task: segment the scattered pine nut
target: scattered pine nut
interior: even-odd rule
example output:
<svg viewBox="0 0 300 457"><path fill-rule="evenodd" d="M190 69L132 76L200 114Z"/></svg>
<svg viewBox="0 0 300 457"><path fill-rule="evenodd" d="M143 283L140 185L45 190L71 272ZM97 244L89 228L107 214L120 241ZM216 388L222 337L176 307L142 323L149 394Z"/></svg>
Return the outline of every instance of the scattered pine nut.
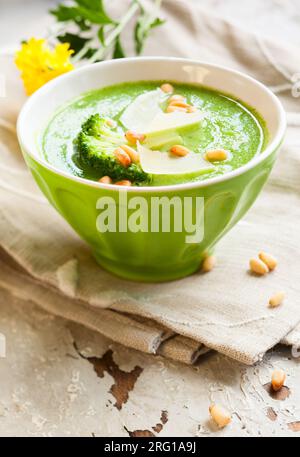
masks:
<svg viewBox="0 0 300 457"><path fill-rule="evenodd" d="M281 305L285 297L284 291L283 293L282 291L275 294L271 297L269 301L269 305L271 308L275 308Z"/></svg>
<svg viewBox="0 0 300 457"><path fill-rule="evenodd" d="M117 124L117 122L112 119L108 118L107 120L106 118L106 123L109 127L114 128L116 128Z"/></svg>
<svg viewBox="0 0 300 457"><path fill-rule="evenodd" d="M277 261L272 255L265 252L260 252L259 254L259 258L268 266L269 270L274 270L277 266Z"/></svg>
<svg viewBox="0 0 300 457"><path fill-rule="evenodd" d="M171 101L168 106L175 106L177 107L189 109L192 106L187 103L183 101L173 100L175 101Z"/></svg>
<svg viewBox="0 0 300 457"><path fill-rule="evenodd" d="M262 276L268 273L269 271L268 266L263 262L260 259L252 258L249 263L250 265L250 269L252 272Z"/></svg>
<svg viewBox="0 0 300 457"><path fill-rule="evenodd" d="M275 392L279 391L283 386L286 380L286 373L282 370L278 369L273 372L271 381L272 387Z"/></svg>
<svg viewBox="0 0 300 457"><path fill-rule="evenodd" d="M112 179L108 176L103 176L103 177L99 179L99 183L110 184L112 183Z"/></svg>
<svg viewBox="0 0 300 457"><path fill-rule="evenodd" d="M131 159L129 155L120 147L118 147L114 152L114 154L119 163L126 168L129 167L131 163Z"/></svg>
<svg viewBox="0 0 300 457"><path fill-rule="evenodd" d="M184 96L177 94L172 95L169 99L169 103L175 101L184 101L186 100Z"/></svg>
<svg viewBox="0 0 300 457"><path fill-rule="evenodd" d="M216 150L207 151L204 157L207 160L211 162L220 161L224 161L228 158L228 154L225 150L219 149L214 149Z"/></svg>
<svg viewBox="0 0 300 457"><path fill-rule="evenodd" d="M208 272L212 271L216 264L216 257L211 255L211 256L206 257L203 262L202 267L202 271L207 273Z"/></svg>
<svg viewBox="0 0 300 457"><path fill-rule="evenodd" d="M198 111L198 109L194 106L190 106L187 108L187 112L189 113L193 113Z"/></svg>
<svg viewBox="0 0 300 457"><path fill-rule="evenodd" d="M174 155L179 157L183 157L187 155L190 151L185 147L180 145L174 145L170 150L170 152Z"/></svg>
<svg viewBox="0 0 300 457"><path fill-rule="evenodd" d="M166 113L179 112L185 112L186 114L187 110L188 109L184 108L175 106L171 106L169 105L166 110Z"/></svg>
<svg viewBox="0 0 300 457"><path fill-rule="evenodd" d="M226 409L219 405L212 405L209 407L209 411L212 418L219 428L223 428L228 425L231 421L231 415Z"/></svg>
<svg viewBox="0 0 300 457"><path fill-rule="evenodd" d="M134 149L127 145L123 145L121 146L120 146L123 151L125 151L130 158L133 163L139 163L140 159L138 152Z"/></svg>
<svg viewBox="0 0 300 457"><path fill-rule="evenodd" d="M170 93L174 92L174 88L171 84L167 83L163 83L165 84L162 84L160 88L161 88L162 91L166 93Z"/></svg>
<svg viewBox="0 0 300 457"><path fill-rule="evenodd" d="M128 180L123 180L115 182L115 185L124 186L131 186L132 184L132 182Z"/></svg>
<svg viewBox="0 0 300 457"><path fill-rule="evenodd" d="M138 141L141 143L145 141L146 137L146 135L137 133L132 131L127 131L125 134L125 136L129 143L134 144L138 143L136 142Z"/></svg>

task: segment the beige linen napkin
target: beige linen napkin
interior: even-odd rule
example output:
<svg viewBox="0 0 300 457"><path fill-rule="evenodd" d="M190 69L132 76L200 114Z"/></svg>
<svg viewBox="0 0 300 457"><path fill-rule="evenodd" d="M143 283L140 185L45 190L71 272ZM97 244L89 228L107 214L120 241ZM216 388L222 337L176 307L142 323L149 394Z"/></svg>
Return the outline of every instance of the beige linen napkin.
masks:
<svg viewBox="0 0 300 457"><path fill-rule="evenodd" d="M0 100L0 116L5 121L0 129L0 287L13 293L24 307L27 301L32 301L50 312L83 324L125 345L150 353L156 353L187 363L192 363L209 347L247 364L260 360L265 352L279 342L300 346L300 323L299 242L298 232L300 220L300 132L298 86L296 74L300 69L300 59L293 49L269 42L207 14L193 3L164 0L164 10L168 24L156 31L146 50L147 54L160 54L190 57L228 65L251 74L277 91L289 112L290 125L285 145L269 182L251 211L217 246L218 265L214 271L206 275L199 273L179 281L162 284L145 284L129 282L117 278L102 270L94 261L88 248L73 232L42 196L26 169L20 154L14 132L8 129L7 121L14 121L23 100L19 83L11 59L0 56L0 68L7 78L7 96ZM276 271L262 278L251 276L247 270L249 259L262 249L270 251L281 260ZM279 290L285 290L287 297L284 305L271 311L267 306L268 298Z"/></svg>

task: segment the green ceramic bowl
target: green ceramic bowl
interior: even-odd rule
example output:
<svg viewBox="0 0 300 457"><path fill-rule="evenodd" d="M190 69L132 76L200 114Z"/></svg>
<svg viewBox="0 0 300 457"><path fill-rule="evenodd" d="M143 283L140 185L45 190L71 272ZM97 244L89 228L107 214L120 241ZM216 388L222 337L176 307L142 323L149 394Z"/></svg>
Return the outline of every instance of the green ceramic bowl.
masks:
<svg viewBox="0 0 300 457"><path fill-rule="evenodd" d="M198 270L205 255L213 250L216 244L243 216L256 199L268 177L274 163L278 149L283 139L286 126L285 113L278 99L264 86L248 76L226 68L201 62L174 58L132 58L94 64L69 73L50 82L30 97L21 112L18 121L18 137L26 162L40 188L50 202L74 229L90 246L99 264L108 271L132 280L156 282L181 278ZM256 109L265 120L269 133L269 142L264 152L242 167L227 174L201 182L159 187L134 187L122 188L98 183L69 175L55 168L45 161L40 152L39 136L56 109L68 101L89 90L123 82L142 80L174 80L185 83L201 84L232 95ZM202 203L201 210L202 232L198 240L187 241L191 231L184 228L179 230L170 216L170 228L164 232L161 226L157 231L151 230L151 207L154 197L176 197L183 205L185 197L191 197L194 202L198 196ZM124 195L134 207L136 197L142 197L145 202L140 214L148 220L148 231L103 231L99 231L99 199L110 197L105 201L118 211L126 211ZM193 203L191 213L195 219L199 210ZM132 213L127 211L122 223L127 223Z"/></svg>

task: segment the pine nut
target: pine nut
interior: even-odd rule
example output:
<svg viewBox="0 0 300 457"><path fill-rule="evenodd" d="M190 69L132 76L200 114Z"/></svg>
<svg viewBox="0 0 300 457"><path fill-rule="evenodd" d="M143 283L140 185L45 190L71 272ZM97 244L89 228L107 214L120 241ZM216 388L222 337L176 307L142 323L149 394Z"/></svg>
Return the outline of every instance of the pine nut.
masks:
<svg viewBox="0 0 300 457"><path fill-rule="evenodd" d="M127 180L123 180L115 182L115 185L124 186L130 186L132 185L131 181Z"/></svg>
<svg viewBox="0 0 300 457"><path fill-rule="evenodd" d="M110 184L112 183L112 179L108 176L104 176L98 180L100 181L98 182L106 184Z"/></svg>
<svg viewBox="0 0 300 457"><path fill-rule="evenodd" d="M145 141L146 137L146 135L137 133L132 131L127 131L125 134L125 136L129 143L134 144L138 143L136 142L138 141L141 143Z"/></svg>
<svg viewBox="0 0 300 457"><path fill-rule="evenodd" d="M250 269L252 272L262 276L263 275L267 274L269 271L269 270L266 264L260 260L255 258L251 258L249 264L250 262Z"/></svg>
<svg viewBox="0 0 300 457"><path fill-rule="evenodd" d="M168 106L166 110L166 113L179 112L185 112L186 114L187 110L188 109L184 108L175 106Z"/></svg>
<svg viewBox="0 0 300 457"><path fill-rule="evenodd" d="M189 113L193 113L198 111L198 109L194 106L190 106L187 108L187 112Z"/></svg>
<svg viewBox="0 0 300 457"><path fill-rule="evenodd" d="M192 106L187 103L183 101L173 100L175 101L171 101L168 106L175 106L177 107L189 109Z"/></svg>
<svg viewBox="0 0 300 457"><path fill-rule="evenodd" d="M285 297L285 296L284 292L278 292L271 297L269 301L269 305L271 308L275 308L281 305Z"/></svg>
<svg viewBox="0 0 300 457"><path fill-rule="evenodd" d="M209 407L209 411L212 418L219 428L223 428L228 425L231 421L231 419L232 419L230 414L226 409L219 405L212 405Z"/></svg>
<svg viewBox="0 0 300 457"><path fill-rule="evenodd" d="M179 145L174 145L170 150L170 152L174 155L178 156L179 157L183 157L189 154L189 150L183 146Z"/></svg>
<svg viewBox="0 0 300 457"><path fill-rule="evenodd" d="M130 166L131 162L131 160L128 154L120 147L114 151L114 154L116 158L121 165L126 168Z"/></svg>
<svg viewBox="0 0 300 457"><path fill-rule="evenodd" d="M271 382L273 390L277 392L278 391L282 388L286 380L286 373L282 370L278 369L273 372Z"/></svg>
<svg viewBox="0 0 300 457"><path fill-rule="evenodd" d="M228 155L226 151L221 149L217 149L215 150L207 151L204 157L207 160L211 162L218 161L225 161L228 157Z"/></svg>
<svg viewBox="0 0 300 457"><path fill-rule="evenodd" d="M122 145L121 148L129 157L133 163L139 163L139 159L140 160L138 152L129 146L127 145Z"/></svg>
<svg viewBox="0 0 300 457"><path fill-rule="evenodd" d="M116 128L117 124L117 122L112 119L108 118L107 120L106 118L106 123L109 127L114 128Z"/></svg>
<svg viewBox="0 0 300 457"><path fill-rule="evenodd" d="M178 101L185 101L185 97L181 95L177 94L172 95L169 99L169 102Z"/></svg>
<svg viewBox="0 0 300 457"><path fill-rule="evenodd" d="M202 264L202 271L207 273L208 272L212 271L216 264L216 257L214 256L209 256L205 258Z"/></svg>
<svg viewBox="0 0 300 457"><path fill-rule="evenodd" d="M277 266L277 261L272 255L265 252L260 252L259 254L259 258L268 266L269 270L274 270Z"/></svg>
<svg viewBox="0 0 300 457"><path fill-rule="evenodd" d="M170 93L174 92L174 88L171 84L167 83L165 83L160 87L162 91L166 93Z"/></svg>

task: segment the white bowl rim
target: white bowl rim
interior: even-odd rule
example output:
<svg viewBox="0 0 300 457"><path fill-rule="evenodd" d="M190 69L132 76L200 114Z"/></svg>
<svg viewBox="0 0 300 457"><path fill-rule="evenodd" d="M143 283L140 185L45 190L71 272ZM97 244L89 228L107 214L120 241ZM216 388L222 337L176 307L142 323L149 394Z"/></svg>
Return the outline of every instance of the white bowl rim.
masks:
<svg viewBox="0 0 300 457"><path fill-rule="evenodd" d="M90 64L74 70L58 77L49 82L38 90L26 101L21 110L17 122L17 136L22 148L37 162L44 167L57 174L69 179L92 187L120 191L120 187L115 185L105 184L72 175L55 167L32 152L30 148L23 139L22 131L26 122L26 115L32 104L38 99L40 95L54 87L63 80L66 81L80 73L88 71L96 66L102 67L112 65L117 65L135 61L140 63L152 61L154 62L167 61L171 61L183 65L187 64L194 65L201 65L212 69L216 69L226 71L243 78L267 93L272 100L277 109L279 116L279 125L276 133L273 139L262 153L256 156L244 165L228 173L201 181L195 181L186 183L160 186L122 186L122 189L131 192L171 192L206 187L226 181L238 176L246 172L262 162L276 150L278 149L284 137L286 129L286 114L280 101L269 88L254 78L244 73L222 65L212 64L205 61L191 59L172 57L152 57L133 57L111 60Z"/></svg>

